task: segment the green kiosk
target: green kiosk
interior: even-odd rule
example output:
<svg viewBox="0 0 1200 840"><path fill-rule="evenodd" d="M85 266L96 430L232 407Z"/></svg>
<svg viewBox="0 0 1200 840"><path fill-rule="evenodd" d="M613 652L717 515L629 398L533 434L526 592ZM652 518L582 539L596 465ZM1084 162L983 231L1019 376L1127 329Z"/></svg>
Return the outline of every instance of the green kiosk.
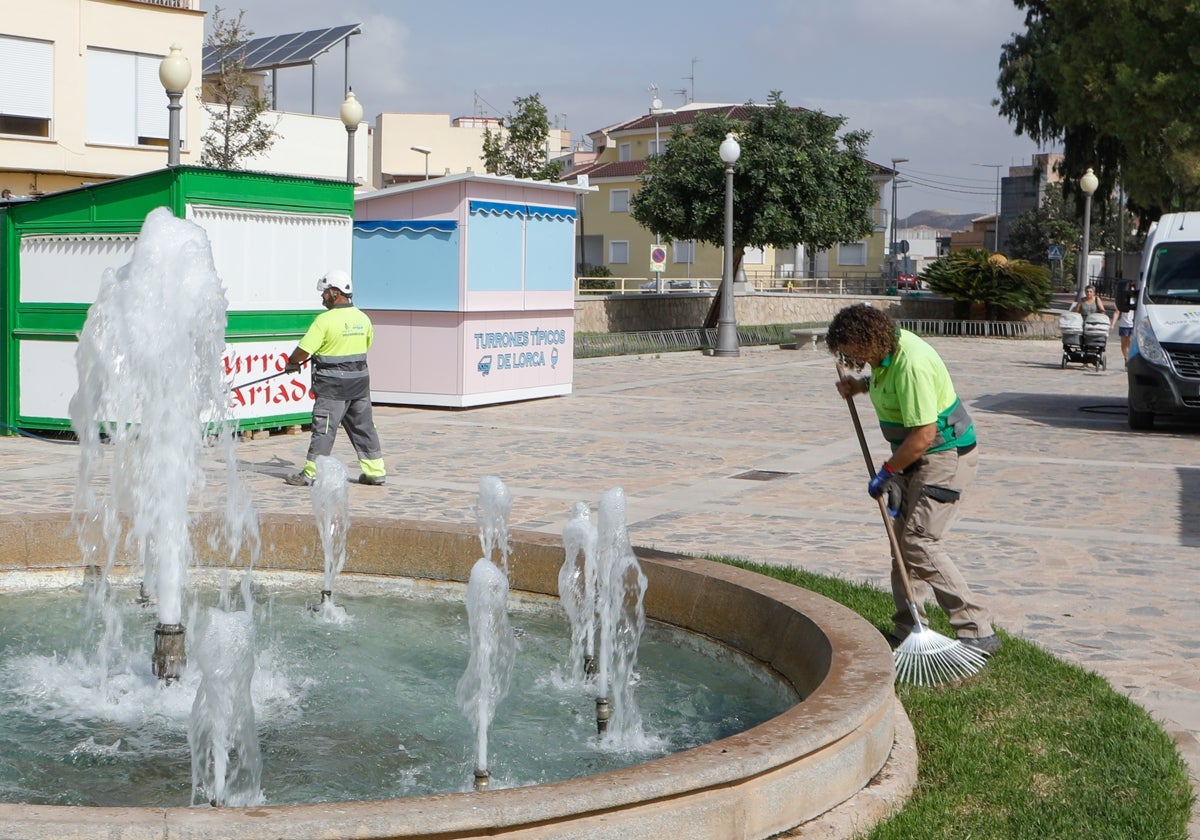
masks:
<svg viewBox="0 0 1200 840"><path fill-rule="evenodd" d="M282 374L287 356L320 307L315 280L331 268L352 269L353 186L346 182L185 166L165 169L21 201L0 202L0 276L4 281L0 305L0 432L70 429L68 404L76 389L75 349L89 306L96 298L104 272L128 263L145 216L161 205L205 229L228 302L224 366L232 389L233 412L243 430L281 427L310 421L312 404L307 375Z"/></svg>

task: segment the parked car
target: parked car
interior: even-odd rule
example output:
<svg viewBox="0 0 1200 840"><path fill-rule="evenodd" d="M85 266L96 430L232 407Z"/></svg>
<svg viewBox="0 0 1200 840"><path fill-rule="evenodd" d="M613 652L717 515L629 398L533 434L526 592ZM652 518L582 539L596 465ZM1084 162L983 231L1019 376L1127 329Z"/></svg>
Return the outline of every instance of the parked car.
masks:
<svg viewBox="0 0 1200 840"><path fill-rule="evenodd" d="M708 280L684 279L671 279L662 281L662 291L667 292L708 291L714 288ZM640 285L641 293L653 293L658 291L657 281L650 281Z"/></svg>
<svg viewBox="0 0 1200 840"><path fill-rule="evenodd" d="M916 290L921 288L920 283L915 274L899 274L897 278L897 288L903 290Z"/></svg>

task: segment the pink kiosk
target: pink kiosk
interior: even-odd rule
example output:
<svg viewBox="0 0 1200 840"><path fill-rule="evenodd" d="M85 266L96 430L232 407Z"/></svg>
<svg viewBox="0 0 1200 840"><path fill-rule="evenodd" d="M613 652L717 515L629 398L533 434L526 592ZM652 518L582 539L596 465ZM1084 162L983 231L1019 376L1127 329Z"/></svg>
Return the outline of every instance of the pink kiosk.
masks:
<svg viewBox="0 0 1200 840"><path fill-rule="evenodd" d="M468 173L392 187L356 198L353 238L354 303L372 317L376 338L369 357L373 402L450 407L466 407L568 394L572 390L576 197L588 187Z"/></svg>

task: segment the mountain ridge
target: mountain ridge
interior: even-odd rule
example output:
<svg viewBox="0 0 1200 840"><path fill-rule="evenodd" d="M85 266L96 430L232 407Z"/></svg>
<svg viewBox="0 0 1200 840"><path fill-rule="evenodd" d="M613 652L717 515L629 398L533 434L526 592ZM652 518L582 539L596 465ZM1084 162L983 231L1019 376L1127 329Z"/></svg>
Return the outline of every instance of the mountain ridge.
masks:
<svg viewBox="0 0 1200 840"><path fill-rule="evenodd" d="M971 229L971 220L987 214L983 212L965 213L943 210L918 210L898 220L897 227L904 228L929 227L934 229L952 232Z"/></svg>

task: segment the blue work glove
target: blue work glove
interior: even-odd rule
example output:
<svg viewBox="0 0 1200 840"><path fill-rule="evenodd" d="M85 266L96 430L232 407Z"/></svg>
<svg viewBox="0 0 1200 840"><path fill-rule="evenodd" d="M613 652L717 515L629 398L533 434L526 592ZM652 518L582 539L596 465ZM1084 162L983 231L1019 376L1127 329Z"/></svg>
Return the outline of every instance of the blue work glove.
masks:
<svg viewBox="0 0 1200 840"><path fill-rule="evenodd" d="M899 485L895 481L895 472L886 461L873 478L869 481L868 492L871 497L877 499L886 493L886 505L888 514L893 517L897 516L900 512L902 499Z"/></svg>

